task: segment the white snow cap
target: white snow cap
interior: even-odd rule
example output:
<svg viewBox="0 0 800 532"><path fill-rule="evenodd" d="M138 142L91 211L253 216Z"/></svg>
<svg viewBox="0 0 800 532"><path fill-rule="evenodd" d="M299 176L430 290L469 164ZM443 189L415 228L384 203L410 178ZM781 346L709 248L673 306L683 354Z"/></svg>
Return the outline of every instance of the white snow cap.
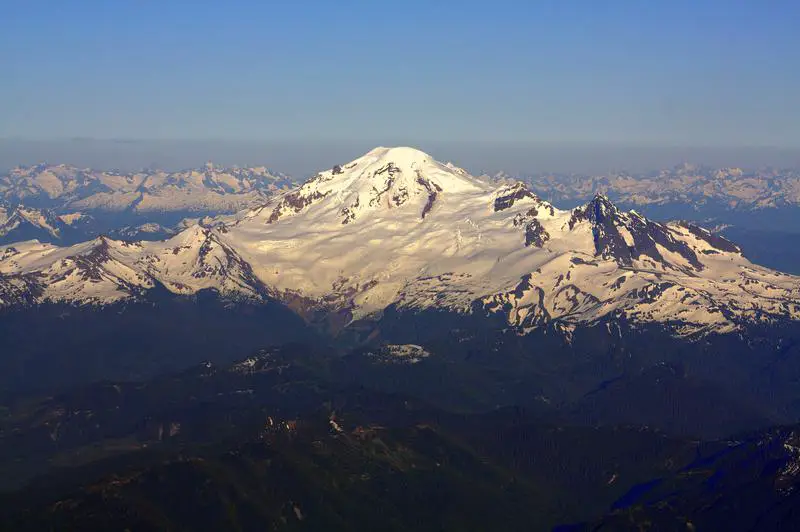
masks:
<svg viewBox="0 0 800 532"><path fill-rule="evenodd" d="M464 170L449 164L444 164L436 160L430 155L418 149L410 147L377 147L361 157L344 166L345 169L351 169L361 177L367 177L373 175L390 164L403 174L403 179L413 181L416 177L426 178L435 183L444 191L467 191L485 188L485 183L472 177Z"/></svg>
<svg viewBox="0 0 800 532"><path fill-rule="evenodd" d="M392 147L387 147L379 146L368 152L366 156L389 159L395 161L399 164L410 164L417 161L433 160L430 155L416 148L404 146Z"/></svg>

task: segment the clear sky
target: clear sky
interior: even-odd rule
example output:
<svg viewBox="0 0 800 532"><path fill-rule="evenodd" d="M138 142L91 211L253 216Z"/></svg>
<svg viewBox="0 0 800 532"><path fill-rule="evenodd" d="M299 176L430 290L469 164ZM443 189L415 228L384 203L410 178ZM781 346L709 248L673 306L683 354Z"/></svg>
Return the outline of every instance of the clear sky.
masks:
<svg viewBox="0 0 800 532"><path fill-rule="evenodd" d="M350 1L346 0L231 0L224 2L161 0L0 0L0 137L29 139L88 138L365 141L376 146L399 138L414 143L464 141L600 142L723 146L727 145L800 147L800 3L796 0L605 0L459 0Z"/></svg>

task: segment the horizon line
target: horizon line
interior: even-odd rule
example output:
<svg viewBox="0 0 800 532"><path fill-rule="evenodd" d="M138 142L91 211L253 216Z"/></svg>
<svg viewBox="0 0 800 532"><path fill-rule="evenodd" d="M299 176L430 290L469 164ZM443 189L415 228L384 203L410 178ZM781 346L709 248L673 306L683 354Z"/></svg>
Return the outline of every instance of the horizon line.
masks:
<svg viewBox="0 0 800 532"><path fill-rule="evenodd" d="M504 146L526 146L589 147L604 147L650 149L689 149L696 150L711 149L757 149L795 151L800 150L800 146L746 143L715 144L711 143L682 143L667 141L578 140L525 139L517 140L502 139L496 140L466 139L390 139L310 138L288 138L274 139L242 138L194 138L98 137L87 137L81 136L40 138L7 136L0 138L0 142L48 143L56 142L79 143L143 144L148 143L206 143L251 144L349 144L362 143L377 146L422 146L426 144Z"/></svg>

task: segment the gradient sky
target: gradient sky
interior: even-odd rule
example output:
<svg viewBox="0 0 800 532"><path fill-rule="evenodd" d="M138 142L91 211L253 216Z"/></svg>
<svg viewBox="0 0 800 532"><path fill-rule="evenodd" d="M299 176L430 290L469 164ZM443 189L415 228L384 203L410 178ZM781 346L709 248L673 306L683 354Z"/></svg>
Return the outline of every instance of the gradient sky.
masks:
<svg viewBox="0 0 800 532"><path fill-rule="evenodd" d="M416 141L502 141L595 142L721 146L725 145L800 147L800 1L786 0L477 1L405 0L401 2L329 0L190 2L171 0L0 0L0 137L29 139L88 138L272 140L365 140L375 145L401 138Z"/></svg>

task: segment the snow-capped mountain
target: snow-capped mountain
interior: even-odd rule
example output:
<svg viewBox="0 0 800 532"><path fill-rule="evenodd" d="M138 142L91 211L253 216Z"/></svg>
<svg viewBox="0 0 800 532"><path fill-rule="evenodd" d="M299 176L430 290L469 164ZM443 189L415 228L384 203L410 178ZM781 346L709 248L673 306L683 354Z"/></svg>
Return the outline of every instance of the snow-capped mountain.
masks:
<svg viewBox="0 0 800 532"><path fill-rule="evenodd" d="M58 215L48 209L35 209L19 205L13 208L4 209L0 214L0 242L5 243L35 239L45 241L60 241L74 235L83 235L85 230L93 221L92 217L81 213L74 213Z"/></svg>
<svg viewBox="0 0 800 532"><path fill-rule="evenodd" d="M746 171L740 168L716 168L687 164L683 164L672 168L644 174L617 173L606 175L555 175L549 174L533 176L526 179L536 192L555 201L579 201L590 197L598 191L622 203L634 205L663 205L671 203L701 205L712 203L728 209L758 210L800 206L800 172L795 169Z"/></svg>
<svg viewBox="0 0 800 532"><path fill-rule="evenodd" d="M496 185L473 177L451 164L441 164L425 153L411 148L378 148L351 162L333 167L263 205L212 227L193 226L164 242L125 243L103 238L66 248L30 241L0 248L0 303L5 304L53 301L99 304L137 298L158 285L180 295L211 288L227 297L258 301L267 297L281 299L299 309L345 313L348 319L378 318L387 306L410 312L433 309L501 316L514 330L523 333L555 321L565 332L578 325L624 316L632 324L660 323L679 335L732 331L747 323L800 318L800 279L751 264L733 243L688 223L658 224L632 212L622 212L602 195L573 210L560 210L539 198L521 183Z"/></svg>
<svg viewBox="0 0 800 532"><path fill-rule="evenodd" d="M264 167L242 168L223 168L207 163L203 168L172 172L153 170L130 173L81 169L66 165L42 165L16 168L0 178L0 199L10 204L23 204L30 207L49 208L62 212L83 211L102 211L111 212L130 211L139 213L184 211L195 212L232 212L264 202L266 198L291 186L291 179L283 174L273 172Z"/></svg>
<svg viewBox="0 0 800 532"><path fill-rule="evenodd" d="M57 302L77 302L83 304L102 304L140 296L148 290L160 285L175 294L192 294L211 287L225 296L238 299L246 298L259 299L265 288L253 276L249 265L213 231L196 225L168 240L155 242L128 242L102 237L70 247L58 247L51 244L42 244L34 240L0 248L4 286L0 285L0 303L14 303L21 292L41 293L41 300Z"/></svg>
<svg viewBox="0 0 800 532"><path fill-rule="evenodd" d="M165 226L154 222L147 222L135 225L123 225L129 218L104 217L101 222L93 216L79 212L57 214L51 209L38 209L18 205L12 208L0 209L0 245L31 240L59 245L69 245L92 239L102 234L115 239L131 241L142 240L162 240L172 236L188 226L181 223L176 227ZM191 225L195 225L200 219L195 219ZM206 221L214 218L201 218Z"/></svg>
<svg viewBox="0 0 800 532"><path fill-rule="evenodd" d="M11 210L6 210L3 214L2 224L0 226L0 237L6 237L17 231L24 230L38 230L48 235L57 236L65 223L52 213L35 209L31 209L22 207L18 207ZM23 240L27 238L20 238L17 240Z"/></svg>

